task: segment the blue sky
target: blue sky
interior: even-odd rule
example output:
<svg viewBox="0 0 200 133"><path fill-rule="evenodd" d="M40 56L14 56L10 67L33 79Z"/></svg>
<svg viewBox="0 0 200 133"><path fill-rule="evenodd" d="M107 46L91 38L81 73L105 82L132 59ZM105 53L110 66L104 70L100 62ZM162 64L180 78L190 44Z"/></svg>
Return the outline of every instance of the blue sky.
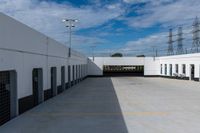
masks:
<svg viewBox="0 0 200 133"><path fill-rule="evenodd" d="M94 47L96 55L108 55L109 53L120 52L126 55L133 55L144 54L148 55L152 54L153 48L154 46L161 54L167 48L168 32L169 27L173 27L173 31L177 33L177 27L182 25L185 33L192 31L192 23L194 19L200 12L200 4L199 0L0 0L0 11L41 32L61 42L65 45L68 45L68 32L61 20L64 18L71 18L78 19L79 21L73 31L73 38L72 42L73 48L86 54L91 56L91 47ZM184 34L185 41L184 42L184 47L187 48L191 47L191 42L192 34Z"/></svg>

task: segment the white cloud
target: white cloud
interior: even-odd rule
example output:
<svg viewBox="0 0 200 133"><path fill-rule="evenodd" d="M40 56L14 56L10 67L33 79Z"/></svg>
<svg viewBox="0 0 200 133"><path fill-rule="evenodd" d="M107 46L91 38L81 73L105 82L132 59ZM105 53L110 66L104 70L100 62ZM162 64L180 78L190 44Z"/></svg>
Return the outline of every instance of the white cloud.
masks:
<svg viewBox="0 0 200 133"><path fill-rule="evenodd" d="M88 47L93 46L101 45L108 42L107 40L95 37L88 37L77 35L76 34L73 38L73 40L72 40L75 45L73 46L77 47L84 48ZM78 44L82 44L82 46L80 45Z"/></svg>
<svg viewBox="0 0 200 133"><path fill-rule="evenodd" d="M144 3L148 3L152 5L159 5L163 3L175 1L173 0L123 0L124 3L131 4L137 4Z"/></svg>
<svg viewBox="0 0 200 133"><path fill-rule="evenodd" d="M150 0L123 0L123 2L131 4L140 3L146 2Z"/></svg>
<svg viewBox="0 0 200 133"><path fill-rule="evenodd" d="M66 3L67 4L61 4L50 2L45 2L47 1L39 2L38 0L32 1L34 0L1 0L0 3L0 11L18 20L39 31L49 36L54 38L59 41L62 41L66 39L66 34L62 33L67 30L64 26L64 24L60 21L64 18L75 18L79 20L77 24L76 30L89 28L98 26L103 24L108 21L116 18L123 14L123 9L116 5L113 5L108 8L107 7L97 8L96 8L89 6L82 7L78 8ZM86 39L84 40L88 40L87 36ZM84 36L81 37L84 38Z"/></svg>
<svg viewBox="0 0 200 133"><path fill-rule="evenodd" d="M137 39L139 40L131 41L127 42L124 48L123 48L120 50L124 52L122 53L128 54L140 55L139 54L151 55L153 51L153 47L155 47L157 49L166 49L167 45L167 36L166 38L167 34L166 33L162 33L160 34L150 35L150 36L143 38Z"/></svg>
<svg viewBox="0 0 200 133"><path fill-rule="evenodd" d="M199 0L179 0L175 2L171 2L174 0L166 0L156 4L155 1L151 0L148 0L150 3L145 6L145 7L137 9L136 12L140 15L137 17L133 17L125 18L130 26L140 28L145 28L153 26L157 24L162 24L160 25L166 26L173 25L171 26L178 25L182 25L190 23L194 18L200 14L200 7Z"/></svg>

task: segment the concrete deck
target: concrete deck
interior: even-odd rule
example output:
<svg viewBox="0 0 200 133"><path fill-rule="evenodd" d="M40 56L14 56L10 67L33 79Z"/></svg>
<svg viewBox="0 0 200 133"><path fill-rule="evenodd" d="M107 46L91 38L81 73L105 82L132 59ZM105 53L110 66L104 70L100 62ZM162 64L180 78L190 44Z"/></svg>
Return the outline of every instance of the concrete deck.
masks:
<svg viewBox="0 0 200 133"><path fill-rule="evenodd" d="M112 78L89 78L79 84L59 95L49 100L29 111L23 114L0 127L0 133L61 133L141 133L196 133L200 132L200 83L196 82L177 80L172 79L154 78L130 77L116 77Z"/></svg>

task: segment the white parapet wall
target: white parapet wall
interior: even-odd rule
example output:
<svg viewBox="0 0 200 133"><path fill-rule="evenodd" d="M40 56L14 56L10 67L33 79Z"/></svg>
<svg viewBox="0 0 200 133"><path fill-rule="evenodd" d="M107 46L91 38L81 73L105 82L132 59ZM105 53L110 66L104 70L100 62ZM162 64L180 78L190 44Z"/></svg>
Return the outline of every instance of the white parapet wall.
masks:
<svg viewBox="0 0 200 133"><path fill-rule="evenodd" d="M13 19L1 13L0 14L0 60L0 71L11 70L16 70L18 74L18 87L20 91L18 91L18 98L20 98L31 94L32 90L27 88L31 88L31 74L33 68L44 68L44 89L50 89L50 77L48 73L50 73L50 67L57 67L58 74L57 77L57 84L60 85L61 83L60 77L60 72L61 66L65 66L72 65L87 64L87 57L73 50L72 51L72 57L68 59L68 48L62 44L48 37ZM67 82L67 75L66 80Z"/></svg>
<svg viewBox="0 0 200 133"><path fill-rule="evenodd" d="M72 50L70 59L68 56L69 52L69 48L58 42L50 38L27 26L17 21L12 18L0 13L0 72L11 71L15 71L17 76L16 77L16 85L15 89L17 90L17 97L18 101L16 106L21 108L28 109L28 107L21 107L23 106L32 105L31 101L33 93L33 81L32 77L34 69L41 69L43 77L42 82L42 86L44 93L44 99L46 95L46 92L48 96L48 90L51 89L51 69L52 67L56 68L56 86L60 89L62 80L61 76L62 74L61 70L61 66L65 68L65 75L64 82L67 84L72 81L77 80L76 81L87 76L87 66L88 58L82 54L76 51ZM68 71L68 67L70 67L70 71Z"/></svg>

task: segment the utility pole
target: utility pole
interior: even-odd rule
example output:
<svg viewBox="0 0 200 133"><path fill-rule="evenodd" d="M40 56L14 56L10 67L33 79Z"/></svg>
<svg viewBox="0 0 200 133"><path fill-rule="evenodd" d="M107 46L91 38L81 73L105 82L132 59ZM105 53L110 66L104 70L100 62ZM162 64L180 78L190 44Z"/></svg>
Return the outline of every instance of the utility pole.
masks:
<svg viewBox="0 0 200 133"><path fill-rule="evenodd" d="M193 24L193 42L191 52L198 52L199 47L200 43L199 33L200 29L199 26L199 22L198 17L196 17Z"/></svg>
<svg viewBox="0 0 200 133"><path fill-rule="evenodd" d="M74 19L63 19L63 23L64 22L66 27L69 28L69 53L68 57L71 57L71 48L72 46L71 47L72 43L71 45L72 37L72 28L76 27L75 26L75 22L78 22L78 20Z"/></svg>

